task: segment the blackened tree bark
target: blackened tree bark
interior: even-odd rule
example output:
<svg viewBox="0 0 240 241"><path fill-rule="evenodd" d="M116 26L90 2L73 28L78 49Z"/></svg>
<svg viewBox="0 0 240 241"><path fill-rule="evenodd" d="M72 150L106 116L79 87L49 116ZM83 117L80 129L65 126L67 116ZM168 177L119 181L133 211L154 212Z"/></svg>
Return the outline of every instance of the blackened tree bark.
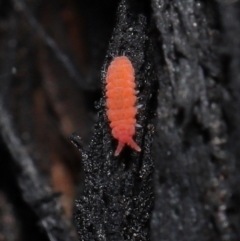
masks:
<svg viewBox="0 0 240 241"><path fill-rule="evenodd" d="M88 221L85 231L92 238L99 240L114 240L114 232L118 240L148 240L151 236L151 240L239 240L239 211L238 204L239 196L238 139L238 113L237 109L239 96L239 41L237 37L239 33L239 2L167 1L153 0L151 4L152 8L152 13L147 33L154 50L141 46L145 53L145 59L147 63L147 56L151 55L150 67L154 69L157 76L158 92L153 91L155 78L153 74L144 80L152 87L153 100L156 96L158 101L156 110L155 131L152 153L155 164L154 188L155 192L155 203L151 221L151 234L143 229L140 223L133 229L139 231L131 234L126 228L122 231L124 220L134 218L121 215L115 217L116 223L115 228L108 228L108 222L96 226L95 221L90 218L94 216L94 211L88 211L88 218L83 215L91 197L107 186L111 188L113 184L100 182L102 186L95 189L97 183L89 181L89 176L93 176L94 171L87 170L85 202L80 201L78 214L80 239L84 237L82 226L86 226L83 221ZM131 50L131 44L124 39L130 34L119 24L112 39L125 45L124 49L129 49L128 55L133 58L135 52ZM105 194L103 190L94 202L97 210L106 210L100 205L107 205L103 198ZM138 199L143 203L152 198L146 187L142 191L145 195L145 199ZM127 17L123 13L120 6L118 17L126 21ZM115 45L114 58L122 48L122 45ZM135 1L123 1L121 5L129 7ZM154 110L153 102L146 102L148 110ZM146 109L142 112L149 122L150 117ZM123 38L118 40L116 32L120 30ZM135 206L135 211L141 220L142 214ZM137 184L142 185L138 179L132 190L137 190ZM140 15L134 11L128 8L132 15ZM140 95L145 96L146 92L142 91ZM103 211L102 216L105 221L105 212ZM145 131L149 125L143 125ZM146 163L151 168L152 162ZM119 208L117 212L125 212ZM146 19L150 16L145 12ZM98 207L99 200L103 201ZM141 78L141 73L136 79ZM119 192L111 195L119 195ZM142 70L147 67L143 65Z"/></svg>
<svg viewBox="0 0 240 241"><path fill-rule="evenodd" d="M240 8L239 1L169 1L153 0L152 5L154 17L159 35L161 47L154 60L159 63L157 72L159 84L156 131L154 143L155 177L155 208L152 218L152 240L239 240L239 209L238 205L239 197L239 113L238 108L239 104L240 66L240 43L237 37L240 33Z"/></svg>
<svg viewBox="0 0 240 241"><path fill-rule="evenodd" d="M150 220L153 203L153 160L151 154L151 147L153 131L152 118L153 120L153 110L155 106L153 95L156 91L155 86L156 80L150 58L153 51L153 47L151 42L147 35L147 27L148 25L143 2L135 3L134 2L122 1L119 6L118 13L118 20L111 39L102 74L103 97L98 105L99 113L98 123L95 127L94 136L89 148L86 152L81 146L79 139L75 134L72 138L72 142L76 144L82 153L83 162L83 166L85 173L85 181L84 192L81 198L77 202L77 207L78 211L76 217L80 240L109 240L113 241L130 240L149 240L150 232ZM105 95L105 84L106 72L109 64L115 56L125 55L129 57L135 69L137 89L140 90L139 99L138 103L143 106L138 112L138 122L142 127L137 131L136 138L137 142L141 143L142 149L141 153L135 153L126 148L117 159L113 154L116 148L116 141L113 141L106 114Z"/></svg>

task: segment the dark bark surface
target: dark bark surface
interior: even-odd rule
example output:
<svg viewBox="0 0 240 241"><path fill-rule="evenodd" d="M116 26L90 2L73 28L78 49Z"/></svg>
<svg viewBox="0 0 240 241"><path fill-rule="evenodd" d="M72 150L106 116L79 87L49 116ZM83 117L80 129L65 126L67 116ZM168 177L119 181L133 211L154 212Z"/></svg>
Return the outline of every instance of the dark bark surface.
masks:
<svg viewBox="0 0 240 241"><path fill-rule="evenodd" d="M239 39L235 39L240 30L239 17L239 2L231 3L224 2L178 1L173 4L169 1L152 1L152 5L157 28L159 32L162 44L162 51L157 61L162 57L166 66L158 69L159 88L157 114L156 133L154 141L154 158L156 167L155 184L155 208L152 219L152 240L163 240L239 240L239 210L238 206L239 194L239 170L237 145L238 128L236 122L240 113L234 106L238 105L239 87Z"/></svg>
<svg viewBox="0 0 240 241"><path fill-rule="evenodd" d="M240 165L238 160L240 156L240 2L236 0L228 1L161 0L83 1L8 0L0 2L0 148L2 153L0 163L0 240L13 241L43 240L60 241L74 240L99 241L145 240L160 241L240 241ZM142 105L137 114L137 123L141 125L134 138L140 144L142 151L137 153L126 146L118 158L113 156L117 143L112 137L106 114L105 97L105 83L106 71L113 58L120 55L127 55L135 68L138 96L138 105Z"/></svg>
<svg viewBox="0 0 240 241"><path fill-rule="evenodd" d="M118 16L118 20L111 39L102 73L103 89L105 84L106 69L113 57L124 54L129 57L133 64L135 71L138 88L142 94L139 95L139 104L143 105L138 115L138 123L142 126L136 137L137 142L141 143L142 149L141 153L133 153L126 150L117 158L113 156L114 151L117 143L112 140L106 115L105 93L98 106L99 110L98 121L94 131L94 136L89 148L86 152L80 148L82 154L83 168L85 172L85 183L83 196L77 203L77 216L78 232L81 240L148 240L149 234L149 225L151 213L153 205L153 160L151 154L151 148L153 129L151 122L153 115L152 111L155 106L152 101L153 93L155 93L154 84L156 80L150 61L150 55L153 51L150 41L146 34L147 20L143 13L145 5L139 3L138 5L128 4L124 1L119 5ZM78 137L74 136L72 140L76 142Z"/></svg>

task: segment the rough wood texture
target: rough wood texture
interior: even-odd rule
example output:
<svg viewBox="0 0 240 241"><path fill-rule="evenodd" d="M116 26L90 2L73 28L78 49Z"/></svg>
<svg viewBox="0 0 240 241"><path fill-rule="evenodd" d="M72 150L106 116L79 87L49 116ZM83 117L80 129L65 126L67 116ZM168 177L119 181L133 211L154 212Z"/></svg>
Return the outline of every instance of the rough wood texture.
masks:
<svg viewBox="0 0 240 241"><path fill-rule="evenodd" d="M164 63L162 67L158 69L159 88L156 127L156 133L154 141L154 158L156 166L155 187L155 208L152 219L152 240L204 240L239 240L240 236L238 225L239 213L238 203L239 197L239 169L237 147L238 143L239 129L236 124L239 117L238 104L240 71L239 66L239 39L235 39L240 32L239 12L240 8L239 2L231 3L210 1L206 2L196 1L164 1L152 0L153 12L162 47L155 61Z"/></svg>

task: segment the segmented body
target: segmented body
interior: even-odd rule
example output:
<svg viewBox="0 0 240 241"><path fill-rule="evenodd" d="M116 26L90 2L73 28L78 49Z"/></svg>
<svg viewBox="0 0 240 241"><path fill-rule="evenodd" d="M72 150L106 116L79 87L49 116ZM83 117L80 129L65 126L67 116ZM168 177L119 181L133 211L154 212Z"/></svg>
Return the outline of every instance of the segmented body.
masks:
<svg viewBox="0 0 240 241"><path fill-rule="evenodd" d="M136 102L135 80L135 76L134 69L129 59L125 56L121 56L115 58L110 64L107 71L106 80L106 94L107 98L106 102L107 108L107 115L110 122L110 126L112 130L112 134L114 138L118 140L118 144L117 148L115 152L115 156L119 155L124 146L124 145L128 145L137 151L141 151L140 147L136 143L133 139L133 135L135 134L136 117L137 109L135 106Z"/></svg>

